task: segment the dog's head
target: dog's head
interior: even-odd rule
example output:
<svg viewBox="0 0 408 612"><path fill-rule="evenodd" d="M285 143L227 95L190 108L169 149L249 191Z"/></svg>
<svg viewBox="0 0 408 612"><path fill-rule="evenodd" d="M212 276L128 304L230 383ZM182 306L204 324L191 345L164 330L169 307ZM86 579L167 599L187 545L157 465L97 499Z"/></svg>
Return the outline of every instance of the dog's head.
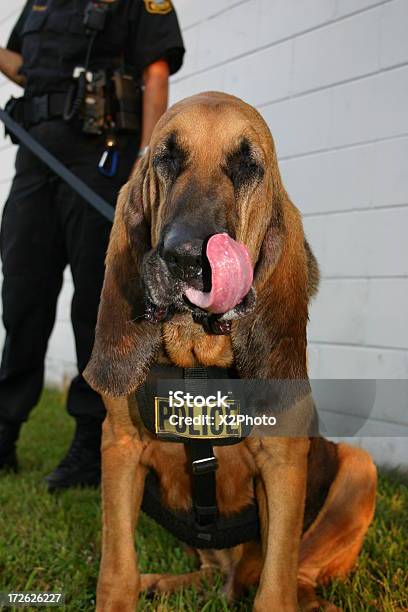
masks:
<svg viewBox="0 0 408 612"><path fill-rule="evenodd" d="M106 270L93 355L85 374L93 388L109 395L124 395L135 389L142 381L160 343L161 332L159 323L181 312L190 312L196 322L217 321L229 324L216 328L222 332L236 318L231 334L239 355L242 342L256 344L257 340L248 336L255 320L265 325L273 298L276 306L285 307L283 294L289 296L291 283L298 283L295 293L307 298L306 277L298 272L306 265L302 230L296 209L290 204L280 178L273 141L268 127L257 111L237 98L219 93L207 93L191 97L176 104L161 118L153 134L149 151L139 163L133 177L123 189L119 198L106 263ZM285 250L286 269L272 283L271 278ZM283 333L289 333L285 324Z"/></svg>
<svg viewBox="0 0 408 612"><path fill-rule="evenodd" d="M158 125L152 140L149 166L146 170L150 187L149 208L151 249L144 257L142 273L149 305L150 317L158 319L168 317L174 312L191 311L197 321L207 318L209 312L217 315L221 319L234 319L247 312L254 302L252 289L252 268L257 260L265 232L273 213L280 214L272 208L271 161L274 157L271 137L262 119L253 109L234 98L219 94L207 94L186 100L174 106Z"/></svg>

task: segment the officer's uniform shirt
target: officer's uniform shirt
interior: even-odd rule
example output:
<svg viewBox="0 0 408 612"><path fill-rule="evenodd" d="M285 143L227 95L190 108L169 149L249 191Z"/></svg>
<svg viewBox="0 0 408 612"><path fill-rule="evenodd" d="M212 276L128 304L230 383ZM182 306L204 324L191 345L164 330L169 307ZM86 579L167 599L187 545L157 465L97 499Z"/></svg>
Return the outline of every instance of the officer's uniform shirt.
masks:
<svg viewBox="0 0 408 612"><path fill-rule="evenodd" d="M72 74L75 67L84 65L88 42L83 23L85 8L90 0L28 0L24 9L10 36L7 48L23 55L21 74L26 75L25 95L29 97L59 91L67 91L72 81ZM181 67L184 53L183 43L175 10L170 0L119 0L111 3L105 30L97 35L91 55L89 70L114 68L124 64L133 68L136 77L140 77L144 69L149 65L162 58L167 60L172 75Z"/></svg>

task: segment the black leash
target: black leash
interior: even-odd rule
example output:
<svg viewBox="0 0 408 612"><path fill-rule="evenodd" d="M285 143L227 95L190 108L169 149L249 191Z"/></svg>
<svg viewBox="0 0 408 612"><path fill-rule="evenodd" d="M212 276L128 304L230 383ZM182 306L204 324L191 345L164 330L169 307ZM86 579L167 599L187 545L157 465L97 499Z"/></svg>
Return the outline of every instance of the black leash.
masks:
<svg viewBox="0 0 408 612"><path fill-rule="evenodd" d="M8 113L4 110L0 108L0 119L11 133L25 146L73 189L78 194L107 219L112 222L114 217L114 208L95 192L79 178L75 175L44 147L33 138L28 132L12 119Z"/></svg>

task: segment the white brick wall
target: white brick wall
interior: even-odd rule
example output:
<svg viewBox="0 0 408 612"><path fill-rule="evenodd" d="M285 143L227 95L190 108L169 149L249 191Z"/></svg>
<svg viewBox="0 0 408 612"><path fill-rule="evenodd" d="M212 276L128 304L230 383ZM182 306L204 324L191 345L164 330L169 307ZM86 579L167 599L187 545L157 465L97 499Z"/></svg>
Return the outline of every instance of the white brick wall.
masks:
<svg viewBox="0 0 408 612"><path fill-rule="evenodd" d="M202 90L220 89L239 96L258 107L268 122L276 142L283 177L290 194L303 213L306 232L320 262L323 277L320 294L313 304L309 331L311 375L316 377L333 378L408 378L408 170L408 38L405 31L408 18L408 0L252 0L217 3L176 0L190 54L183 70L173 78L172 101ZM362 438L358 441L369 447L380 461L408 463L406 438ZM401 432L408 435L408 406L395 405L391 420L403 424ZM391 417L380 402L374 412L374 423L384 432L391 430L383 422Z"/></svg>
<svg viewBox="0 0 408 612"><path fill-rule="evenodd" d="M171 101L205 90L216 89L236 94L259 108L271 127L276 143L284 181L293 199L303 212L306 232L321 264L323 278L320 294L313 305L309 332L311 372L316 377L408 378L408 248L406 234L408 218L408 39L406 32L408 17L408 0L175 0L187 47L185 66L172 80ZM74 368L73 345L69 322L69 307L72 285L68 273L58 311L58 322L50 344L47 376L55 381ZM385 438L376 442L364 440L381 461L408 462L406 439ZM0 146L0 199L4 201L12 171L12 148L4 141ZM4 41L22 2L13 0L0 8L0 44ZM0 81L0 102L10 94L10 86ZM408 427L408 411L402 411L394 418ZM388 415L379 412L375 418L384 419Z"/></svg>

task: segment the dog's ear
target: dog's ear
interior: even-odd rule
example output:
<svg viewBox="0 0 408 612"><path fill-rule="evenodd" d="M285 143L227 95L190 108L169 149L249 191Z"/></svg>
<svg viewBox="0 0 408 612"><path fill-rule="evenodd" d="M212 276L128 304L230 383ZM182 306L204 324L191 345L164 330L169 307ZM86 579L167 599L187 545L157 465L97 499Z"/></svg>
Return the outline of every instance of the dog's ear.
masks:
<svg viewBox="0 0 408 612"><path fill-rule="evenodd" d="M290 200L281 180L275 153L273 148L272 160L264 179L264 185L257 195L258 200L256 208L263 217L260 227L265 223L265 213L269 210L268 224L264 233L255 267L254 284L257 297L255 309L251 314L235 322L232 331L232 340L237 361L238 370L242 378L303 378L307 376L306 359L306 328L308 317L308 293L307 258L301 217L299 212Z"/></svg>
<svg viewBox="0 0 408 612"><path fill-rule="evenodd" d="M83 375L92 388L102 394L110 396L125 396L135 390L143 381L160 343L161 335L160 325L154 325L144 320L144 292L141 274L142 257L150 247L149 210L149 195L147 171L148 167L148 159L146 155L140 162L129 182L122 189L119 196L105 264L105 275L98 314L94 346L91 358Z"/></svg>

